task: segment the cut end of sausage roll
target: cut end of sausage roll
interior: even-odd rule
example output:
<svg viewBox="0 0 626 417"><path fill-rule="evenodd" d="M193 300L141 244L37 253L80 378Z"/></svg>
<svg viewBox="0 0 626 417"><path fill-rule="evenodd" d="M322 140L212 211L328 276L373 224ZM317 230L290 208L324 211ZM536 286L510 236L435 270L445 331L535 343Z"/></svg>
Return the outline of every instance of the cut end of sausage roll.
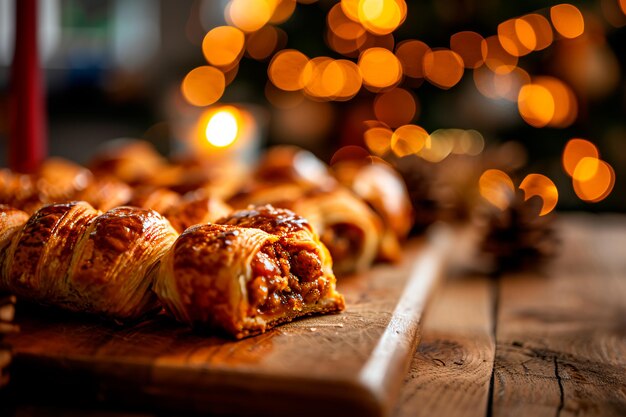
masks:
<svg viewBox="0 0 626 417"><path fill-rule="evenodd" d="M340 311L345 308L344 298L335 289L336 282L327 250L304 219L286 210L277 210L270 206L259 209L237 212L221 221L231 221L242 225L197 225L186 230L162 260L156 271L155 290L164 305L178 320L196 326L205 326L221 329L238 338L261 333L277 325L302 316ZM254 223L259 227L247 227Z"/></svg>

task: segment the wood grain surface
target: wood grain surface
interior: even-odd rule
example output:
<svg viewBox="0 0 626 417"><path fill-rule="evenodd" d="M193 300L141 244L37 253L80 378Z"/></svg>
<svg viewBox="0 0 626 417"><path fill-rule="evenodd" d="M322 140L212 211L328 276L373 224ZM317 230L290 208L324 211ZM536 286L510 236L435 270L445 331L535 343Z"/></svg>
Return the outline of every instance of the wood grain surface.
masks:
<svg viewBox="0 0 626 417"><path fill-rule="evenodd" d="M594 416L626 416L626 224L624 217L588 216L568 217L561 229L562 255L542 272L510 274L502 277L499 283L496 334L497 343L494 376L493 416L557 416L561 415Z"/></svg>
<svg viewBox="0 0 626 417"><path fill-rule="evenodd" d="M20 402L34 397L42 401L69 402L76 406L98 403L126 408L186 411L219 414L292 415L295 409L298 415L343 415L380 416L388 414L401 387L406 370L417 344L422 313L439 276L447 246L450 241L438 239L428 244L415 242L406 249L403 261L397 265L383 265L361 275L340 279L338 288L345 295L348 309L342 314L308 318L285 325L261 335L238 341L193 332L162 316L130 327L120 327L75 315L37 308L17 310L21 333L9 338L14 350L13 389Z"/></svg>
<svg viewBox="0 0 626 417"><path fill-rule="evenodd" d="M532 416L626 416L626 215L562 215L559 223L562 247L560 256L544 269L489 278L484 276L450 277L434 296L423 322L421 344L416 350L393 413L397 417L420 416L465 416L469 417ZM15 417L95 416L100 417L162 417L168 413L116 408L113 404L107 409L82 406L73 400L62 406L33 406L32 397L8 415ZM373 304L368 288L381 289L366 279L343 284L361 288L349 291L353 303ZM344 415L358 415L344 409ZM103 385L97 378L92 384ZM384 332L385 325L380 324L379 329ZM400 269L406 271L406 261ZM304 321L293 326L304 326Z"/></svg>

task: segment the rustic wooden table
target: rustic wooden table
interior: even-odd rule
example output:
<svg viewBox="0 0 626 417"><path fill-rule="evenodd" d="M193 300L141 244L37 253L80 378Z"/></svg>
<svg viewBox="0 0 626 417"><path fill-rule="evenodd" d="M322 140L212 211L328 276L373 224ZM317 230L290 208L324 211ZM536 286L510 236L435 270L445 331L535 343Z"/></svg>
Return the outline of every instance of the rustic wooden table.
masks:
<svg viewBox="0 0 626 417"><path fill-rule="evenodd" d="M422 339L407 376L404 389L394 413L395 417L436 416L557 416L561 415L626 416L626 215L561 215L560 234L563 244L560 256L540 272L506 274L496 279L479 276L450 277L435 296L425 317ZM16 417L73 416L147 417L153 414L27 405L19 405L9 413Z"/></svg>

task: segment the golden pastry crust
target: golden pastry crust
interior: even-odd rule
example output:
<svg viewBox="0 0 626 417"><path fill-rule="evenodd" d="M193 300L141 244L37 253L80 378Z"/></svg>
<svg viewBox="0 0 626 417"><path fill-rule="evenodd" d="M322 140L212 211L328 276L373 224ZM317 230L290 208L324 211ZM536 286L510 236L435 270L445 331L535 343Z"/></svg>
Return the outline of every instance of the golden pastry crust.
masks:
<svg viewBox="0 0 626 417"><path fill-rule="evenodd" d="M132 196L132 188L125 183L111 177L101 177L89 183L87 187L77 193L75 197L76 200L82 200L86 201L94 207L100 210L105 211L120 206L128 204Z"/></svg>
<svg viewBox="0 0 626 417"><path fill-rule="evenodd" d="M345 306L343 298L335 289L335 278L332 272L332 261L305 219L287 211L267 207L234 214L220 221L233 224L209 224L193 226L186 230L163 258L155 272L155 291L168 310L180 321L190 324L219 328L238 338L262 332L278 324L301 316L342 310ZM253 224L261 228L243 226Z"/></svg>
<svg viewBox="0 0 626 417"><path fill-rule="evenodd" d="M210 197L201 193L196 193L185 197L182 201L166 210L163 214L171 223L174 229L181 233L189 227L198 224L213 222L217 219L226 215L232 211L231 207L219 198L215 197Z"/></svg>
<svg viewBox="0 0 626 417"><path fill-rule="evenodd" d="M69 310L97 314L120 320L138 318L155 307L155 299L149 288L148 270L173 243L177 235L166 220L154 211L128 207L120 207L102 214L85 202L46 205L34 214L14 236L7 250L0 277L0 288L8 290L23 298L43 304L61 307Z"/></svg>
<svg viewBox="0 0 626 417"><path fill-rule="evenodd" d="M399 259L401 251L400 244L407 236L413 224L413 211L406 186L400 175L390 166L383 162L367 160L365 161L346 161L333 166L334 173L341 183L349 188L372 208L381 218L384 228L379 250L378 259L386 261L394 261Z"/></svg>
<svg viewBox="0 0 626 417"><path fill-rule="evenodd" d="M25 212L9 206L4 205L0 205L0 265L3 265L7 247L9 246L13 237L23 226L29 220L29 215ZM2 279L2 275L0 272L0 282Z"/></svg>
<svg viewBox="0 0 626 417"><path fill-rule="evenodd" d="M134 189L132 198L128 205L147 209L151 209L163 214L180 203L182 198L180 194L166 188L150 186L142 186Z"/></svg>

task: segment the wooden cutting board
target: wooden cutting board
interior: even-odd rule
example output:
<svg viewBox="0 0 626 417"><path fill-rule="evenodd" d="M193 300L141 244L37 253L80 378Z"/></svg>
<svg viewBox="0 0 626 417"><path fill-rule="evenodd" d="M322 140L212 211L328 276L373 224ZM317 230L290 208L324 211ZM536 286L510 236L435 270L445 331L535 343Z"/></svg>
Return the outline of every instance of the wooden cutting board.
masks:
<svg viewBox="0 0 626 417"><path fill-rule="evenodd" d="M425 306L440 276L451 241L447 233L436 233L438 239L409 243L399 264L377 266L366 273L339 279L338 289L346 296L347 310L340 314L303 319L280 327L261 335L238 341L194 333L163 316L131 327L122 327L66 313L32 308L18 310L18 322L22 331L8 339L15 353L12 379L17 401L50 400L79 406L96 403L107 406L146 410L171 410L234 415L264 415L385 416L390 412L419 339L420 323Z"/></svg>

